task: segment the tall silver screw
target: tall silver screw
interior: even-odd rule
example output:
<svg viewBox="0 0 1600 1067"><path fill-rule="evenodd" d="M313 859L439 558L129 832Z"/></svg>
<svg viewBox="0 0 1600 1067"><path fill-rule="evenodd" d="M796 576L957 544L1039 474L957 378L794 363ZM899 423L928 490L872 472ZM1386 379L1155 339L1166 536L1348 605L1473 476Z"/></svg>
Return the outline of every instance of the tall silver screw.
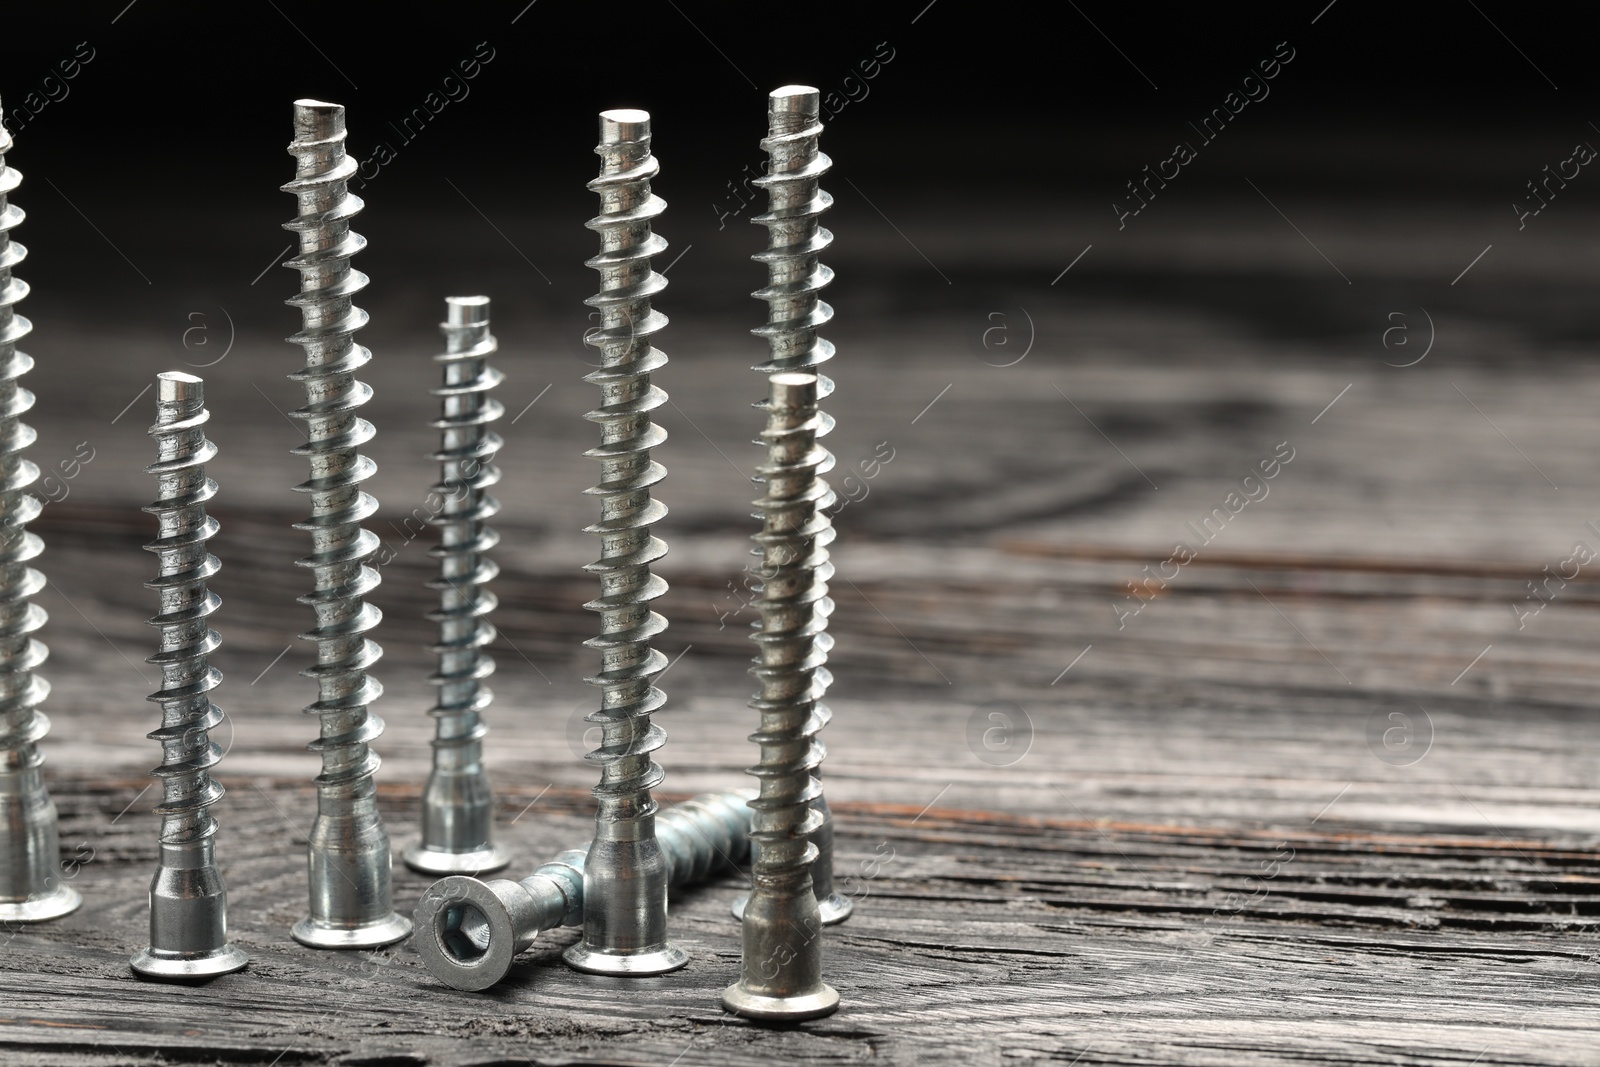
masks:
<svg viewBox="0 0 1600 1067"><path fill-rule="evenodd" d="M584 881L587 849L566 851L522 880L497 879L485 882L461 875L444 878L425 891L414 914L418 936L413 943L433 977L460 990L486 990L503 979L516 956L530 946L541 931L585 921ZM744 861L748 857L750 817L746 794L733 792L702 795L657 814L658 838L667 862L669 886L692 884Z"/></svg>
<svg viewBox="0 0 1600 1067"><path fill-rule="evenodd" d="M602 482L588 492L601 498L601 521L586 530L602 538L601 559L585 568L601 577L601 596L584 606L601 614L601 635L584 643L602 653L602 671L586 681L602 689L602 706L585 719L602 727L601 744L585 757L601 766L595 834L584 870L584 936L564 956L578 970L604 974L656 974L684 966L688 955L667 941L667 864L656 836L656 803L650 792L665 776L652 757L667 735L650 720L666 698L651 682L667 667L667 658L650 644L668 625L650 606L668 587L649 567L667 548L650 530L668 511L650 492L667 472L650 454L667 436L651 419L651 412L666 401L666 393L650 383L650 373L665 364L667 357L649 342L668 320L651 307L651 296L665 288L666 278L652 270L651 259L668 246L650 227L666 203L651 193L650 180L660 169L651 151L650 116L642 110L621 109L600 114L600 175L588 184L600 197L600 214L585 224L600 235L601 252L586 262L601 274L601 291L585 302L599 309L602 323L585 338L601 352L601 367L585 378L601 387L602 405L585 416L601 426L602 445L585 453L602 463Z"/></svg>
<svg viewBox="0 0 1600 1067"><path fill-rule="evenodd" d="M34 396L17 381L34 366L31 358L15 346L33 328L28 319L16 313L15 307L29 292L28 284L12 275L12 268L26 257L26 248L10 239L10 231L24 220L23 210L8 202L22 175L4 161L13 144L9 132L0 123L0 921L41 921L68 914L81 905L81 896L59 878L58 814L43 781L39 743L48 733L50 722L38 707L51 690L47 682L33 673L48 657L46 646L31 636L47 622L45 610L29 601L47 583L42 573L29 565L43 550L42 539L25 528L41 512L42 504L27 491L39 477L38 467L21 455L37 434L20 419L33 406Z"/></svg>
<svg viewBox="0 0 1600 1067"><path fill-rule="evenodd" d="M828 419L817 409L817 375L783 370L769 377L767 460L758 469L767 491L757 505L765 521L756 539L764 554L759 629L753 636L760 650L753 672L761 684L751 706L760 712L760 726L751 739L760 746L760 762L748 771L760 781L760 795L754 800L752 889L742 915L742 964L739 980L723 992L726 1009L754 1019L795 1021L827 1015L838 1007L838 993L822 981L821 917L811 878L818 851L811 838L822 821L813 804L822 789L814 774L825 753L814 737L827 720L817 676L825 655L824 618L815 608L826 596L828 520L824 511L836 498L819 473L832 465L832 456L815 441Z"/></svg>
<svg viewBox="0 0 1600 1067"><path fill-rule="evenodd" d="M225 794L210 772L224 754L208 733L223 720L223 712L208 697L223 678L208 660L221 641L208 620L221 603L206 583L221 567L207 545L219 528L205 507L218 490L204 467L218 452L204 434L210 413L204 408L203 379L181 371L157 375L157 423L148 431L157 443L158 461L145 470L158 478L158 500L144 509L158 516L158 538L143 547L159 556L159 576L144 585L159 592L161 612L149 622L161 630L158 653L146 660L162 669L162 688L148 698L162 706L162 726L147 736L162 743L163 761L152 773L163 785L158 867L150 888L150 944L131 958L131 968L144 976L165 979L206 978L239 970L248 963L248 954L226 940L226 889L214 857L214 839L218 826L209 809Z"/></svg>
<svg viewBox="0 0 1600 1067"><path fill-rule="evenodd" d="M443 500L442 509L429 521L440 529L441 541L430 553L440 560L440 576L428 584L439 591L440 607L430 618L438 623L438 640L432 650L438 658L438 671L429 679L438 689L432 771L422 797L422 841L405 851L404 860L412 869L431 874L482 873L507 867L510 854L492 841L493 795L483 760L483 739L488 730L481 716L494 697L483 681L494 671L495 663L485 650L497 637L489 618L498 601L485 587L499 572L486 553L498 543L498 535L485 522L499 511L499 502L485 491L499 481L500 473L493 461L503 440L488 427L504 413L502 405L488 395L504 376L487 362L498 346L489 329L490 298L484 296L446 297L447 321L440 326L446 339L446 352L433 358L443 365L443 385L431 391L441 399L441 417L432 425L441 430L441 449L431 457L441 462L441 479L431 490Z"/></svg>
<svg viewBox="0 0 1600 1067"><path fill-rule="evenodd" d="M360 525L377 510L377 500L359 488L377 467L357 450L374 436L373 426L355 413L371 398L371 388L354 376L371 358L371 352L352 338L368 317L350 299L368 283L365 274L350 267L350 257L366 245L349 223L363 205L346 187L358 164L346 154L344 107L313 100L299 100L294 108L296 178L281 188L297 196L298 217L284 226L299 236L300 252L284 264L301 272L301 293L286 302L301 309L304 328L287 340L305 347L306 367L290 377L305 384L308 404L290 414L307 423L308 442L294 451L309 459L311 478L294 489L311 497L311 517L295 527L312 533L313 554L296 562L313 570L315 591L298 599L314 608L317 626L300 637L317 643L317 663L301 673L319 683L319 700L304 710L320 717L320 738L308 747L322 755L322 773L317 777L318 811L309 839L310 915L291 930L301 943L321 948L360 948L388 944L408 935L411 923L392 909L390 844L377 809L373 776L380 762L368 744L382 733L383 721L367 707L383 690L367 672L382 655L379 645L366 637L383 616L363 598L379 585L379 572L367 564L381 545L378 537Z"/></svg>
<svg viewBox="0 0 1600 1067"><path fill-rule="evenodd" d="M819 254L831 244L833 235L819 224L819 215L833 204L831 196L819 187L820 177L832 167L829 157L820 151L819 93L812 87L790 85L769 94L769 134L760 144L769 156L768 173L755 181L769 192L769 210L751 220L768 228L768 249L751 257L768 267L768 285L752 295L768 303L768 324L751 332L769 341L770 359L752 369L767 376L788 370L815 372L819 402L832 394L835 385L819 368L834 356L834 345L816 335L818 329L832 319L832 308L820 299L820 291L832 281L832 270L818 262ZM821 820L812 838L819 852L811 874L824 926L845 921L853 909L853 902L835 890L833 878L834 820L821 789L812 803ZM820 632L833 608L831 599L820 595L814 604ZM819 666L814 675L819 699L833 680L825 666ZM817 633L817 652L824 661L834 641L825 632ZM828 527L816 540L824 549L835 538L830 518L819 517ZM826 582L833 568L823 560L817 571L817 579ZM833 420L825 415L816 433L819 438L831 431ZM831 717L831 710L819 703L818 712L824 727ZM734 901L734 915L742 917L745 895ZM831 455L819 473L833 467Z"/></svg>

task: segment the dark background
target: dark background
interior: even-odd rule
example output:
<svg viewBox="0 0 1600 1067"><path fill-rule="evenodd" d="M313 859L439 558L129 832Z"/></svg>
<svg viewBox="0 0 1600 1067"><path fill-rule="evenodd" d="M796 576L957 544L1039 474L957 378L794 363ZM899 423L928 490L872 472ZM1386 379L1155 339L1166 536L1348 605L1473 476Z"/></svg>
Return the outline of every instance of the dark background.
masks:
<svg viewBox="0 0 1600 1067"><path fill-rule="evenodd" d="M1193 204L1235 199L1245 173L1280 204L1291 193L1394 204L1471 198L1487 229L1504 222L1525 182L1587 135L1595 68L1586 58L1587 26L1553 22L1516 5L1459 3L1377 5L1356 0L1270 5L981 5L949 0L772 8L752 5L644 3L426 4L198 4L140 0L42 12L18 6L7 12L8 77L0 92L9 114L87 40L96 57L17 134L17 166L54 182L82 215L53 190L30 189L25 240L39 248L27 267L41 300L80 297L91 306L150 317L127 325L161 328L151 309L170 293L228 295L262 270L289 200L275 189L286 178L289 102L308 95L347 104L352 153L365 160L380 138L398 146L397 158L363 191L372 257L404 258L405 270L369 267L375 301L397 290L482 285L521 261L442 179L449 176L548 276L579 279L594 115L607 106L639 106L654 112L671 239L708 249L727 182L758 162L765 90L791 80L842 93L855 67L887 41L895 57L828 126L826 148L889 218L923 206L948 227L980 229L990 213L1051 230L1049 245L962 267L965 286L1027 286L1037 279L1033 258L1061 264L1106 230L1124 182L1155 162L1282 40L1297 57L1165 195ZM482 42L496 57L409 145L392 128ZM738 252L758 236L742 224L694 268L679 272L679 298L722 269L743 269ZM870 241L899 239L869 215L838 247L841 258ZM241 304L260 316L292 276L275 272ZM545 213L575 224L530 233L520 220ZM530 288L518 298L566 307L567 298ZM849 188L837 190L841 214L862 207ZM151 278L153 291L107 244L110 240ZM1092 260L1082 265L1088 287L1105 280ZM1581 180L1563 198L1594 202ZM1157 228L1168 203L1134 225Z"/></svg>

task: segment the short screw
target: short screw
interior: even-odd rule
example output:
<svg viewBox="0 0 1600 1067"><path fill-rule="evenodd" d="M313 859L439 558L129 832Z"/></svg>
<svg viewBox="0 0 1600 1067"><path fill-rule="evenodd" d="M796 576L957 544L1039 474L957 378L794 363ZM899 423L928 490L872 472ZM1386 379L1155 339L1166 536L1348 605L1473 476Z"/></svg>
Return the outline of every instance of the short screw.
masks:
<svg viewBox="0 0 1600 1067"><path fill-rule="evenodd" d="M29 564L44 550L41 538L25 528L43 510L40 501L27 491L39 478L38 466L21 455L37 434L19 418L33 407L34 395L17 381L33 367L33 360L15 346L33 327L14 307L30 292L27 283L12 275L12 268L26 258L26 248L10 239L10 231L24 220L24 212L8 200L21 181L21 174L4 161L14 142L0 123L0 921L27 922L47 920L70 913L81 905L81 896L61 880L57 810L46 789L41 769L44 757L38 746L51 725L39 707L50 691L49 683L33 673L48 657L46 646L32 636L47 622L46 612L29 600L47 584L44 575Z"/></svg>
<svg viewBox="0 0 1600 1067"><path fill-rule="evenodd" d="M649 454L667 438L650 415L667 397L649 378L667 359L649 340L668 320L651 307L651 297L667 284L650 262L668 246L650 227L666 204L651 192L650 180L660 169L651 151L650 115L626 108L600 114L600 175L588 184L600 197L600 214L585 224L601 236L601 252L586 262L601 274L601 291L585 302L599 309L602 323L585 338L601 352L601 367L584 379L601 387L602 405L585 416L601 426L602 445L585 453L602 463L602 483L588 492L601 497L601 521L586 530L602 538L601 559L585 568L601 578L601 596L584 606L601 614L601 635L584 643L602 653L602 671L586 681L603 689L601 707L585 719L602 727L601 744L585 757L601 766L595 834L584 870L584 938L563 956L575 969L600 974L643 975L671 971L687 963L687 954L667 941L667 863L657 839L653 789L664 777L652 756L667 736L650 718L665 704L665 695L651 683L668 665L650 641L666 629L666 620L648 607L668 586L649 569L667 550L650 529L667 514L665 506L651 497L651 490L667 473Z"/></svg>
<svg viewBox="0 0 1600 1067"><path fill-rule="evenodd" d="M742 915L742 964L739 980L723 991L722 1003L730 1011L759 1020L796 1021L828 1015L838 1007L838 993L822 981L821 919L811 875L819 851L811 839L822 819L812 804L822 788L814 773L825 753L814 737L824 724L817 678L825 652L817 603L826 598L827 555L823 535L832 533L824 511L835 495L817 473L831 465L831 456L815 440L826 419L817 409L817 375L783 370L769 378L767 461L758 469L767 491L757 504L764 518L763 532L755 536L765 556L755 668L760 690L750 705L760 712L760 726L751 739L760 746L760 762L748 771L760 781L760 795L752 801L752 888Z"/></svg>
<svg viewBox="0 0 1600 1067"><path fill-rule="evenodd" d="M418 935L413 944L433 977L460 990L483 990L503 980L516 956L528 948L542 930L583 923L586 848L564 852L520 881L498 879L485 882L461 875L444 878L425 891L414 916ZM744 862L748 855L750 819L746 793L709 793L657 813L657 835L666 861L669 886L689 885Z"/></svg>
<svg viewBox="0 0 1600 1067"><path fill-rule="evenodd" d="M489 297L446 297L447 319L440 327L446 339L446 352L433 358L443 365L443 385L431 391L441 399L441 416L433 425L441 431L441 447L432 457L441 463L441 479L432 490L444 503L430 522L440 529L440 544L430 551L440 562L440 575L428 584L439 592L441 606L429 618L438 623L437 670L430 680L438 689L432 771L422 796L422 841L403 852L404 862L414 870L432 874L483 873L506 868L511 856L492 841L493 795L483 760L484 712L494 698L484 680L494 671L495 663L486 651L498 635L488 619L498 601L485 587L499 572L486 553L498 543L498 535L485 522L499 511L499 502L485 490L497 483L501 475L493 460L503 441L489 426L503 414L503 406L488 395L503 376L487 362L498 346L489 329Z"/></svg>
<svg viewBox="0 0 1600 1067"><path fill-rule="evenodd" d="M392 910L390 843L377 809L373 776L380 762L369 743L381 734L384 722L367 708L383 689L367 672L382 655L379 645L365 636L381 621L381 611L364 600L380 583L379 572L368 564L381 542L360 524L377 510L377 500L359 488L377 469L358 449L373 438L373 426L355 413L371 398L371 388L353 377L372 355L352 337L368 318L350 299L368 283L365 274L350 267L350 258L366 244L349 226L363 202L347 190L358 164L346 154L344 107L313 100L298 100L294 106L295 139L288 148L296 160L296 178L281 188L297 196L298 217L284 226L299 236L300 252L284 264L301 272L301 293L286 302L301 309L304 328L288 339L305 349L306 367L290 377L305 384L307 405L290 413L307 423L308 442L294 451L310 460L311 478L294 488L311 496L311 518L295 526L312 534L313 554L296 562L314 572L314 592L298 599L314 608L317 626L300 637L317 643L317 663L301 673L319 683L319 700L304 710L320 717L320 738L308 747L322 755L322 773L317 777L318 811L309 839L310 914L291 929L297 941L319 948L366 948L396 942L410 933L410 921Z"/></svg>
<svg viewBox="0 0 1600 1067"><path fill-rule="evenodd" d="M226 889L213 855L218 826L209 809L225 794L210 772L224 754L208 733L223 720L223 712L208 697L223 677L208 661L221 639L208 623L221 601L206 583L221 567L207 545L219 528L206 506L218 489L204 467L218 452L204 434L210 413L204 408L203 379L183 372L167 372L157 379L157 423L148 431L157 443L158 461L145 470L158 478L159 500L143 509L158 516L158 538L143 547L159 556L159 577L143 584L159 592L161 612L149 622L161 630L159 652L146 660L162 669L162 688L148 698L162 706L162 726L147 736L162 743L163 762L153 773L163 786L158 868L150 888L150 943L129 961L136 972L157 979L202 979L240 970L250 957L226 939Z"/></svg>

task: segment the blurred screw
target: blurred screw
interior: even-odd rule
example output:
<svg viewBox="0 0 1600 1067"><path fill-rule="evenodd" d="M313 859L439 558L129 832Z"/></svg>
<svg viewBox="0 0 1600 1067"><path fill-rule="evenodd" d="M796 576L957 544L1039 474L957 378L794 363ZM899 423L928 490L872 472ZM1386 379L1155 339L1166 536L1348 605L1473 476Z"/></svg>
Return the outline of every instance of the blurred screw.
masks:
<svg viewBox="0 0 1600 1067"><path fill-rule="evenodd" d="M509 853L492 842L493 796L483 759L483 739L488 730L480 715L492 703L492 692L481 682L494 671L494 661L484 650L495 640L496 631L488 619L498 600L484 588L499 572L486 553L498 543L498 535L485 522L499 511L499 502L485 491L499 481L500 472L492 462L503 440L488 427L504 413L502 405L487 395L503 378L488 362L498 345L489 331L488 297L447 297L446 352L433 358L444 366L444 384L431 392L441 398L442 415L433 425L442 431L441 449L431 457L441 462L441 479L431 490L443 499L442 510L428 521L440 529L441 544L430 552L440 560L440 576L428 584L440 592L440 608L429 617L438 623L438 669L429 681L440 688L436 705L430 712L436 719L432 771L422 797L422 835L420 843L404 851L404 862L414 870L437 874L489 872L508 866Z"/></svg>
<svg viewBox="0 0 1600 1067"><path fill-rule="evenodd" d="M293 451L310 459L312 478L294 488L311 496L312 516L295 527L311 532L314 552L296 563L313 569L315 592L298 599L315 609L317 627L301 637L317 643L317 663L301 673L318 681L319 700L304 710L320 717L320 737L308 747L321 753L323 768L318 778L318 813L309 840L310 915L294 926L292 936L313 948L366 948L398 941L410 932L410 921L392 910L390 843L377 810L373 777L380 761L368 744L382 733L383 721L367 708L383 689L367 672L381 657L381 647L365 636L381 621L381 612L363 599L379 585L379 572L368 564L381 545L378 537L360 526L377 508L376 500L360 488L377 466L357 450L373 438L373 426L355 413L371 398L371 388L353 377L372 355L352 337L368 318L350 299L368 283L364 274L350 267L350 257L365 247L365 239L348 227L363 203L346 188L358 165L346 154L344 107L313 100L299 100L294 110L296 178L281 188L297 196L299 215L284 227L299 235L300 252L284 264L301 272L301 294L285 302L302 309L303 329L288 340L305 347L306 368L290 377L305 384L308 404L290 414L307 422L309 442Z"/></svg>
<svg viewBox="0 0 1600 1067"><path fill-rule="evenodd" d="M751 257L768 265L768 285L752 295L767 302L769 323L752 331L770 342L770 359L752 369L767 376L791 370L815 373L818 402L832 394L835 384L818 369L835 354L834 345L816 335L819 328L832 320L833 310L818 294L833 278L832 270L818 262L819 253L833 242L831 233L819 224L819 215L833 204L831 196L819 187L820 177L831 168L831 159L817 148L821 129L817 91L808 87L787 85L769 96L769 136L761 142L769 157L766 174L754 181L769 191L768 211L751 220L768 228L768 249ZM811 880L825 926L843 922L853 912L853 901L833 889L834 819L820 786L820 766L812 770L819 783L813 805L821 820L811 839L819 849ZM820 724L825 728L833 712L820 701L833 678L823 664L833 641L823 630L834 606L823 585L814 603L818 633L815 641L819 664L813 676ZM816 546L822 553L814 578L824 584L834 571L824 552L836 535L823 504L818 508ZM820 414L815 438L823 438L834 426L833 418ZM833 468L833 458L824 448L816 474L824 474ZM745 897L734 902L734 915L742 919Z"/></svg>
<svg viewBox="0 0 1600 1067"><path fill-rule="evenodd" d="M588 184L600 197L600 214L585 224L600 234L601 252L586 263L601 273L601 291L585 302L601 311L601 324L587 339L602 353L602 366L584 379L601 386L602 406L584 416L601 425L602 445L585 453L602 463L601 484L588 492L601 497L601 521L586 530L602 538L601 559L585 568L600 577L602 595L584 606L601 614L601 635L584 643L602 653L602 671L586 681L602 689L602 706L586 719L603 727L602 743L585 757L601 766L595 836L584 868L584 938L563 955L575 969L599 974L646 975L673 970L687 963L687 954L667 941L667 863L657 839L653 789L665 776L652 757L667 735L650 720L666 698L651 682L667 667L666 657L649 644L668 624L648 606L668 588L649 568L667 549L650 530L668 511L650 492L667 472L649 453L667 438L650 415L667 397L649 378L667 359L649 340L668 320L649 302L667 283L650 262L668 246L650 227L666 205L649 187L660 166L651 152L650 115L626 108L600 114L600 175Z"/></svg>
<svg viewBox="0 0 1600 1067"><path fill-rule="evenodd" d="M498 879L485 882L461 875L437 881L424 892L414 916L419 935L413 942L426 967L438 980L461 990L486 990L504 978L514 957L529 947L542 930L583 923L586 848L565 852L521 880ZM658 813L656 833L667 864L669 886L695 883L743 861L748 856L750 819L746 793L706 794Z"/></svg>
<svg viewBox="0 0 1600 1067"><path fill-rule="evenodd" d="M152 772L163 786L158 868L150 887L150 944L131 958L131 967L144 976L167 979L206 978L239 970L249 962L248 954L226 940L226 887L215 862L213 844L218 827L209 810L225 793L209 772L224 755L208 733L223 720L223 712L208 697L223 677L208 661L221 639L208 623L221 601L206 585L221 565L207 547L219 526L205 508L218 489L204 468L218 451L204 434L207 421L202 379L181 371L157 375L157 423L148 431L157 443L158 461L145 471L158 477L158 500L144 509L158 516L158 538L143 547L159 555L159 577L143 584L159 592L161 613L149 622L161 630L159 651L147 661L162 668L162 688L148 698L162 705L162 726L147 736L163 745L163 763Z"/></svg>
<svg viewBox="0 0 1600 1067"><path fill-rule="evenodd" d="M13 140L0 123L0 921L25 922L46 920L70 913L81 904L81 896L56 877L60 861L57 811L45 787L41 770L44 757L37 744L49 732L49 719L37 708L51 690L47 682L33 673L48 657L46 646L31 636L47 622L46 612L29 600L47 584L44 575L28 564L44 549L41 538L25 528L44 507L28 490L38 479L39 468L20 453L35 440L36 432L19 418L33 407L34 395L17 382L34 364L15 344L32 330L29 320L15 312L15 305L29 293L29 286L10 271L27 256L25 247L10 240L10 230L22 222L25 214L7 199L20 183L22 175L4 162Z"/></svg>

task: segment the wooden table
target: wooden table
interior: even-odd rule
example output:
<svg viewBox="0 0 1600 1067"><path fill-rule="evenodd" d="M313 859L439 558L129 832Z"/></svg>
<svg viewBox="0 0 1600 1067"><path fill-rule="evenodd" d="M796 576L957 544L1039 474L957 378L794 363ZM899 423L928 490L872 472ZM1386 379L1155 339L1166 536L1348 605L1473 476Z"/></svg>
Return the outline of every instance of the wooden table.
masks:
<svg viewBox="0 0 1600 1067"><path fill-rule="evenodd" d="M153 854L150 648L145 460L149 397L110 420L171 357L170 345L40 305L35 314L41 465L88 440L97 455L45 515L51 733L45 745L67 863L87 904L65 920L11 932L0 956L0 1061L19 1064L957 1063L1600 1064L1600 794L1597 790L1600 596L1588 566L1534 615L1525 583L1600 538L1592 461L1600 380L1583 293L1596 281L1573 238L1551 228L1452 290L1466 218L1424 219L1415 243L1396 249L1384 213L1301 206L1295 217L1358 284L1348 289L1259 202L1204 214L1173 201L1164 243L1111 242L1054 289L1046 284L1074 249L997 214L974 247L907 204L896 217L934 262L969 264L955 299L902 243L841 249L833 449L850 468L887 441L895 456L841 514L827 783L840 825L838 872L858 911L827 935L827 972L844 997L838 1015L791 1030L763 1030L722 1014L717 995L739 966L734 875L674 896L673 930L694 961L675 975L626 983L576 975L558 960L574 930L543 936L499 989L471 995L434 984L407 945L376 953L312 952L286 936L305 906L303 846L314 805L301 604L297 430L272 410L297 403L283 312L264 311L208 376L216 422L223 689L221 855L247 971L189 989L134 978ZM565 320L516 305L517 277L497 313L508 418L491 759L504 836L522 870L589 837L590 774L573 753L585 692L590 504L588 387ZM749 308L674 307L664 297L669 481L667 636L666 799L740 785L750 757L745 611L732 594L744 557L755 423ZM429 740L425 545L400 533L427 490L433 307L403 292L370 301L381 533L399 550L382 583L381 805L397 845L414 835ZM1441 345L1414 368L1379 342L1395 311L1421 331L1426 305ZM978 339L1026 306L1035 348L1013 367ZM865 207L841 193L836 230L884 228ZM1537 335L1506 274L1544 286ZM396 867L397 906L410 910L428 880ZM1290 448L1264 496L1241 479ZM1224 235L1234 260L1206 259L1205 237ZM1167 579L1129 599L1146 566ZM1196 558L1161 568L1182 538ZM1538 352L1544 371L1509 373ZM558 280L584 296L577 266Z"/></svg>

